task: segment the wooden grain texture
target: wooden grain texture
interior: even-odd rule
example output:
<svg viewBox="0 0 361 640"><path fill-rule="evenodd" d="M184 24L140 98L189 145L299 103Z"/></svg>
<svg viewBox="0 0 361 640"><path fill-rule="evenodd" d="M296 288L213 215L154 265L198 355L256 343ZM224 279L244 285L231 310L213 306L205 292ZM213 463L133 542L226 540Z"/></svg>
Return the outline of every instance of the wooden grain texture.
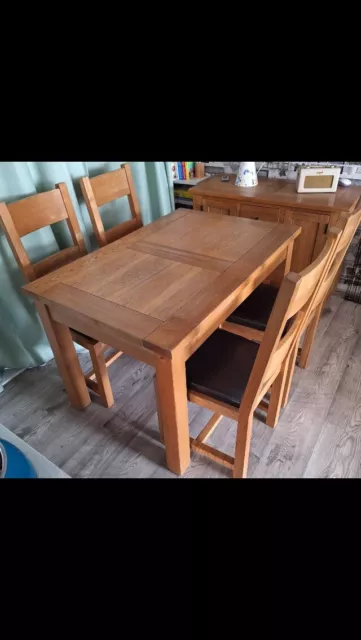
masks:
<svg viewBox="0 0 361 640"><path fill-rule="evenodd" d="M133 248L138 252L142 252L146 254L156 256L170 260L175 260L182 263L220 272L221 272L228 268L232 263L232 261L225 259L219 259L211 258L205 255L196 254L182 249L171 248L163 245L144 241L140 241L133 245Z"/></svg>
<svg viewBox="0 0 361 640"><path fill-rule="evenodd" d="M59 183L53 191L38 194L11 204L8 209L4 204L0 202L0 221L5 231L9 243L19 267L22 272L26 282L38 281L43 275L56 272L55 279L62 266L72 264L71 268L75 273L78 267L73 263L86 253L85 244L67 187L65 183ZM106 368L111 363L105 361L102 354L103 346L85 334L84 330L78 334L71 330L76 328L67 323L63 328L60 324L56 332L52 326L53 317L49 314L49 309L37 300L37 306L55 356L58 362L67 389L74 405L80 407L84 406L85 398L81 399L84 392L84 382L78 380L80 373L79 366L75 361L71 350L67 343L70 335L84 347L90 349L93 362L93 368L98 374L98 380L87 380L87 385L102 397L106 406L112 406L112 394ZM31 263L23 247L20 236L60 220L66 220L74 246L66 248L50 256L35 264ZM58 333L60 342L64 342L64 351L70 355L66 366L61 354L61 347L57 337ZM73 362L74 372L66 370ZM71 390L73 382L76 388ZM86 399L90 398L87 393Z"/></svg>
<svg viewBox="0 0 361 640"><path fill-rule="evenodd" d="M239 407L235 454L233 462L221 452L216 453L214 449L191 440L191 447L206 456L227 466L231 465L233 477L242 478L247 476L248 465L253 423L253 413L267 391L271 393L266 421L269 426L276 427L284 396L285 385L290 381L290 371L289 362L292 362L291 372L294 367L294 354L310 308L318 290L326 276L328 266L334 255L342 233L330 231L324 248L316 260L300 274L289 273L283 281L276 299L243 394ZM222 415L231 415L228 407L222 408L221 404L210 395L190 392L188 398ZM284 335L286 322L292 318L292 323Z"/></svg>
<svg viewBox="0 0 361 640"><path fill-rule="evenodd" d="M235 175L231 175L228 183L221 182L220 176L213 177L203 181L190 189L191 196L208 196L222 199L231 199L240 200L246 203L250 201L261 204L272 204L284 207L293 207L315 211L329 212L344 211L350 213L354 210L361 195L361 188L357 186L352 186L345 189L341 187L334 193L313 194L309 193L305 194L297 193L296 188L296 182L282 179L269 179L259 178L259 184L255 187L244 188L235 186Z"/></svg>
<svg viewBox="0 0 361 640"><path fill-rule="evenodd" d="M258 222L193 211L170 216L166 223L156 223L102 248L94 255L79 259L76 270L72 264L26 287L26 291L48 306L55 321L131 355L152 363L149 354L153 353L157 371L157 383L165 390L159 395L160 413L166 412L167 419L162 418L168 466L176 473L183 473L189 462L189 441L185 416L186 396L184 381L186 359L257 285L283 261L299 232L299 228L288 225L278 226L268 222ZM167 258L152 254L158 246L167 250ZM98 364L98 388L102 388L103 377L99 368L103 363ZM158 375L158 362L165 373ZM227 252L227 266L221 256ZM95 389L94 380L88 380L88 384ZM146 250L147 242L151 245L149 255ZM141 242L141 251L137 251L137 242ZM214 260L214 268L209 268Z"/></svg>
<svg viewBox="0 0 361 640"><path fill-rule="evenodd" d="M110 262L115 254L121 261L123 254L123 249L130 246L140 240L148 238L155 233L160 231L171 225L176 221L188 215L190 210L179 209L170 214L153 222L152 224L142 228L130 235L102 248L102 251L97 251L78 259L76 265L63 267L50 274L45 278L41 278L32 283L31 289L23 288L24 293L35 296L44 292L54 284L62 282L70 282L82 274L86 274L92 267L95 267L94 272L98 272L100 267L103 272L109 260Z"/></svg>
<svg viewBox="0 0 361 640"><path fill-rule="evenodd" d="M283 214L282 210L276 207L255 205L251 205L242 202L240 206L238 215L242 217L265 221L274 222L283 222Z"/></svg>
<svg viewBox="0 0 361 640"><path fill-rule="evenodd" d="M68 247L46 258L40 262L33 265L33 268L36 278L39 278L55 270L56 269L73 262L79 257L79 251L77 247Z"/></svg>
<svg viewBox="0 0 361 640"><path fill-rule="evenodd" d="M178 263L173 263L162 269L152 278L152 285L150 288L147 281L136 286L132 290L130 294L126 296L126 304L130 308L152 317L163 321L168 319L170 314L175 312L182 307L191 299L199 293L217 277L217 273L213 270L202 269ZM114 299L121 302L118 291Z"/></svg>
<svg viewBox="0 0 361 640"><path fill-rule="evenodd" d="M119 339L132 340L142 345L142 340L161 323L156 319L103 299L99 297L90 295L65 284L57 284L47 292L46 301L52 312L52 316L65 324L87 335L98 334L100 341L115 347L119 344Z"/></svg>
<svg viewBox="0 0 361 640"><path fill-rule="evenodd" d="M191 445L191 449L203 455L212 460L221 464L227 468L232 470L234 467L234 457L228 455L205 443L200 441L196 438L190 438Z"/></svg>
<svg viewBox="0 0 361 640"><path fill-rule="evenodd" d="M126 174L129 190L130 191L129 204L132 216L136 220L138 228L142 226L142 221L139 203L132 175L131 169L129 164L125 163L123 167Z"/></svg>
<svg viewBox="0 0 361 640"><path fill-rule="evenodd" d="M177 479L165 466L164 448L159 438L158 423L153 385L154 369L123 355L111 368L110 375L115 404L110 410L93 401L82 413L71 408L54 360L42 367L26 371L6 385L0 397L0 421L74 478L154 478ZM263 458L269 456L271 441L278 441L277 450L292 423L288 418L301 413L301 398L304 422L298 426L303 435L296 442L293 437L281 455L285 461L281 465L281 477L360 477L360 444L361 432L360 407L361 391L359 387L361 354L359 334L347 337L355 341L352 347L349 341L349 353L342 361L342 369L336 391L333 384L329 398L329 407L323 420L318 420L318 407L311 392L313 386L317 388L319 376L330 364L337 371L339 348L350 328L361 332L361 320L356 304L344 301L338 296L332 296L325 307L319 324L308 371L296 370L287 411L282 411L276 431L254 418L248 477L278 477L274 468L269 474L267 465L262 465ZM231 471L192 451L190 464L182 478L231 478ZM209 443L228 454L233 455L237 422L224 418L209 439ZM210 412L189 402L189 429L194 438L210 418ZM84 371L89 367L89 355L84 352L79 355ZM300 449L296 457L295 446Z"/></svg>
<svg viewBox="0 0 361 640"><path fill-rule="evenodd" d="M44 302L61 304L60 290L68 297L73 289L74 310L83 313L80 303L98 311L95 319L98 329L102 328L102 304L104 313L107 306L115 313L117 305L128 309L130 318L138 311L149 319L149 327L153 327L144 344L148 349L161 349L170 352L184 339L195 348L194 336L204 340L219 323L282 261L283 253L299 232L297 228L286 225L281 227L266 223L257 223L215 215L208 216L203 213L188 212L172 218L168 224L159 225L156 221L152 234L152 224L135 232L130 243L124 238L98 251L95 256L87 256L79 260L76 268L70 265L25 287L25 291L41 297ZM175 248L193 254L188 265L175 259L166 259L136 251L136 235L147 236L152 245L163 244L168 240L171 250ZM226 261L232 263L220 273L215 269L194 266L193 261L200 256L218 261L217 239L229 248ZM88 323L82 325L78 322L71 327L98 339L90 333ZM65 288L56 290L55 283ZM99 333L99 340L106 341ZM108 324L108 319L104 317L104 324ZM159 326L159 334L153 331Z"/></svg>
<svg viewBox="0 0 361 640"><path fill-rule="evenodd" d="M93 190L90 183L90 179L88 177L84 177L80 179L80 184L84 200L88 210L89 215L94 231L99 246L105 246L107 243L104 226L102 221L98 207Z"/></svg>
<svg viewBox="0 0 361 640"><path fill-rule="evenodd" d="M205 426L197 436L195 440L199 442L206 442L206 441L211 435L219 423L222 419L223 415L215 413L212 416Z"/></svg>
<svg viewBox="0 0 361 640"><path fill-rule="evenodd" d="M111 365L114 362L122 355L122 351L113 351L113 350L106 356L104 356L104 360L107 367ZM99 350L100 348L103 354L108 349L108 345L105 345L101 343L97 343ZM86 380L92 379L96 379L96 374L92 371L86 375ZM72 334L77 332L72 332ZM75 342L77 341L76 339Z"/></svg>
<svg viewBox="0 0 361 640"><path fill-rule="evenodd" d="M26 235L45 226L67 219L68 215L63 201L61 193L57 188L50 191L27 197L7 205L18 234L21 237Z"/></svg>
<svg viewBox="0 0 361 640"><path fill-rule="evenodd" d="M343 303L339 308L328 331L324 334L316 367L305 371L287 406L283 411L282 418L259 463L254 471L254 476L269 477L302 477L316 444L337 390L357 341L361 325L361 306Z"/></svg>
<svg viewBox="0 0 361 640"><path fill-rule="evenodd" d="M22 273L26 282L30 282L36 278L35 270L24 248L9 211L4 203L0 203L0 221L16 261Z"/></svg>
<svg viewBox="0 0 361 640"><path fill-rule="evenodd" d="M305 368L308 362L322 307L323 307L327 298L333 290L335 282L339 274L343 260L350 245L361 220L361 209L349 216L344 213L340 216L338 223L338 227L333 228L335 233L337 229L341 230L341 235L332 259L328 265L327 272L323 281L318 288L317 294L309 311L309 316L306 322L306 334L299 361L299 366Z"/></svg>
<svg viewBox="0 0 361 640"><path fill-rule="evenodd" d="M189 190L193 198L193 207L208 212L216 210L231 216L238 216L255 220L268 220L283 224L298 224L302 232L295 242L291 266L292 270L298 272L308 266L317 256L324 245L327 227L335 226L342 214L349 216L360 206L361 189L358 185L351 187L352 191L341 187L333 194L297 194L295 181L261 179L256 187L248 188L235 187L235 176L227 183L222 183L219 176L204 181Z"/></svg>
<svg viewBox="0 0 361 640"><path fill-rule="evenodd" d="M122 197L130 193L126 172L123 168L121 168L116 170L104 173L93 178L89 179L95 199L98 205L101 206L111 201Z"/></svg>
<svg viewBox="0 0 361 640"><path fill-rule="evenodd" d="M0 221L19 267L23 274L26 282L30 282L84 255L86 251L83 237L74 210L70 196L65 183L59 183L54 190L27 197L7 205L0 203ZM67 222L74 246L60 251L37 263L31 263L21 241L21 237L39 229L63 220Z"/></svg>
<svg viewBox="0 0 361 640"><path fill-rule="evenodd" d="M229 417L237 421L238 415L238 409L232 406L227 403L217 400L206 395L202 393L196 391L188 390L188 398L190 402L194 402L199 406L206 408L223 416Z"/></svg>
<svg viewBox="0 0 361 640"><path fill-rule="evenodd" d="M237 260L208 287L203 290L196 298L191 300L165 322L146 339L145 346L156 348L164 352L170 352L179 346L185 350L188 358L195 350L227 317L275 268L283 260L283 252L299 233L298 228L286 226L275 226L260 240ZM241 220L230 218L230 221L238 222L242 224Z"/></svg>
<svg viewBox="0 0 361 640"><path fill-rule="evenodd" d="M83 236L81 232L79 224L66 183L62 182L56 184L56 188L59 190L68 216L67 220L68 226L69 231L73 241L74 245L78 247L81 255L85 254L86 252L85 244Z"/></svg>
<svg viewBox="0 0 361 640"><path fill-rule="evenodd" d="M344 373L338 386L327 414L318 439L304 473L304 477L339 478L361 477L360 461L361 457L361 340L360 335L345 367Z"/></svg>
<svg viewBox="0 0 361 640"><path fill-rule="evenodd" d="M156 365L156 375L158 395L158 400L157 404L160 417L160 421L163 427L164 439L166 447L166 453L167 465L169 469L178 474L182 474L189 465L190 457L186 381L184 362L181 358L158 358Z"/></svg>
<svg viewBox="0 0 361 640"><path fill-rule="evenodd" d="M87 386L91 381L90 387L98 393L103 398L105 406L108 408L114 405L114 398L110 383L109 376L107 370L107 364L104 355L104 345L100 342L88 349L91 357L93 369L91 375L85 378ZM94 389L94 381L97 383ZM92 377L94 371L94 380Z"/></svg>
<svg viewBox="0 0 361 640"><path fill-rule="evenodd" d="M302 233L295 245L292 260L292 270L298 272L307 267L312 261L315 250L315 246L319 231L319 222L311 220L303 214L303 212L300 213L296 210L287 210L285 217L285 222L298 225L302 228Z"/></svg>
<svg viewBox="0 0 361 640"><path fill-rule="evenodd" d="M238 324L229 321L225 321L221 323L220 328L233 334L238 335L252 341L260 343L263 340L264 332L256 329Z"/></svg>
<svg viewBox="0 0 361 640"><path fill-rule="evenodd" d="M36 301L36 307L41 319L61 375L72 405L77 408L83 409L90 404L90 399L74 346L70 330L68 327L55 321L51 316L47 307Z"/></svg>
<svg viewBox="0 0 361 640"><path fill-rule="evenodd" d="M143 225L138 201L130 167L127 163L119 169L102 174L93 178L86 177L80 178L80 184L83 195L99 246L104 246L132 232ZM110 229L105 230L100 214L99 207L109 202L121 198L127 195L132 219L118 224Z"/></svg>

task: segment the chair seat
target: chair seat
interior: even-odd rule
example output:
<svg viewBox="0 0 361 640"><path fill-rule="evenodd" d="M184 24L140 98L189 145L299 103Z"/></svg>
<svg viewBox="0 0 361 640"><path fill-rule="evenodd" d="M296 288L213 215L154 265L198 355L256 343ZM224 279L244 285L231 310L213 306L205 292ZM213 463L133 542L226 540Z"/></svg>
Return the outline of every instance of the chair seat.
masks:
<svg viewBox="0 0 361 640"><path fill-rule="evenodd" d="M234 311L227 319L227 321L231 322L262 331L264 331L271 313L278 293L278 289L272 285L260 284L244 302L238 307Z"/></svg>
<svg viewBox="0 0 361 640"><path fill-rule="evenodd" d="M187 385L188 389L202 393L222 402L225 402L235 407L239 407L245 390L259 349L259 345L241 337L221 330L216 330L189 359L186 364Z"/></svg>

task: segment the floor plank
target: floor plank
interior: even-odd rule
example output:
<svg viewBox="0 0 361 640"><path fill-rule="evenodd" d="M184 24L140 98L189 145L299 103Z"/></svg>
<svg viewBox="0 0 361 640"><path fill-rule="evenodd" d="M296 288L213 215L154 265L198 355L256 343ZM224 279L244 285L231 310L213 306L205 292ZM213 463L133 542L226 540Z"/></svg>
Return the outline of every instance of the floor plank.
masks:
<svg viewBox="0 0 361 640"><path fill-rule="evenodd" d="M361 306L344 302L338 309L318 348L312 355L310 364L307 370L303 370L289 403L283 411L279 422L253 473L253 477L302 477L315 447L334 397L357 341L358 333L361 322Z"/></svg>
<svg viewBox="0 0 361 640"><path fill-rule="evenodd" d="M122 356L109 369L116 404L110 409L105 409L97 398L85 411L77 411L70 406L54 361L43 367L26 371L8 383L0 397L0 421L71 476L86 478L178 478L165 467L164 445L160 442L153 384L154 369L127 356ZM308 369L296 368L289 403L282 413L277 429L271 429L255 417L254 422L248 477L361 477L361 306L345 301L339 296L331 296L322 315ZM231 471L193 452L190 465L183 478L231 478ZM224 417L209 439L208 443L233 456L237 423ZM211 417L209 411L189 403L190 434L195 437ZM84 371L90 368L88 353L80 353L80 359Z"/></svg>
<svg viewBox="0 0 361 640"><path fill-rule="evenodd" d="M341 478L354 477L360 477L361 473L361 337L359 337L354 351L350 358L343 376L323 425L321 432L305 471L305 477L337 477Z"/></svg>

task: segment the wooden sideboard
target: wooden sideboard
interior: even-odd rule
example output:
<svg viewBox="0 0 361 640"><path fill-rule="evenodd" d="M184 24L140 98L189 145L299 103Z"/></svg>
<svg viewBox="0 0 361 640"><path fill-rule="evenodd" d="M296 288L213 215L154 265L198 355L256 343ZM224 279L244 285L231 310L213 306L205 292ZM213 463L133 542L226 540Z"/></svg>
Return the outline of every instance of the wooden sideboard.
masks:
<svg viewBox="0 0 361 640"><path fill-rule="evenodd" d="M280 179L259 179L259 183L256 187L242 188L234 185L236 176L232 174L229 182L221 182L221 176L216 176L203 181L189 190L193 200L193 209L280 223L293 223L302 227L302 232L295 242L291 267L293 271L299 272L311 263L322 249L327 228L336 224L341 213L345 212L351 214L356 208L361 197L361 186L339 187L335 193L313 194L299 194L296 190L296 182Z"/></svg>

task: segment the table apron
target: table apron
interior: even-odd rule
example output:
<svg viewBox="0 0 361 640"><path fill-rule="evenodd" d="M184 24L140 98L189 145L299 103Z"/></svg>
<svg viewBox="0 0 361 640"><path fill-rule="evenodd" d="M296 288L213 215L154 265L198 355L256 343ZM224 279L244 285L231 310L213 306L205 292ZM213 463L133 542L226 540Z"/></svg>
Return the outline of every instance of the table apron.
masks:
<svg viewBox="0 0 361 640"><path fill-rule="evenodd" d="M126 354L142 362L155 367L157 358L156 354L143 346L140 340L136 341L122 336L119 331L119 335L114 329L100 323L87 317L84 321L81 313L52 302L44 301L50 311L52 318L56 321L72 329L80 332L94 339L104 343L115 349L123 351Z"/></svg>

